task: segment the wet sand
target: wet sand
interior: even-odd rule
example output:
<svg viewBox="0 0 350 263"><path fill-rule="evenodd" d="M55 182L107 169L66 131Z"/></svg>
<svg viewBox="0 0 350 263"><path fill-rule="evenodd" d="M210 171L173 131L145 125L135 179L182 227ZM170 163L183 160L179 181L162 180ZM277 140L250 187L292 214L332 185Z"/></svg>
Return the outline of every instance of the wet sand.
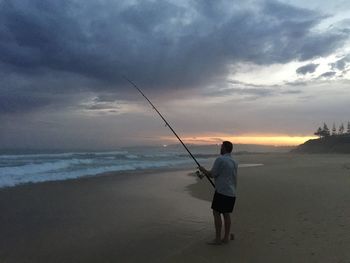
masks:
<svg viewBox="0 0 350 263"><path fill-rule="evenodd" d="M0 262L184 262L350 262L350 157L345 155L258 154L236 156L241 163L261 163L265 165L239 169L239 193L233 217L233 231L237 238L227 245L211 247L204 243L213 237L213 229L210 202L212 191L210 184L188 175L189 170L163 171L140 173L117 174L66 181L25 185L12 188L0 189Z"/></svg>
<svg viewBox="0 0 350 263"><path fill-rule="evenodd" d="M187 186L196 180L187 174L185 170L175 171L119 174L56 182L49 182L15 187L0 190L0 262L61 262L164 262L164 259L205 238L208 233L208 217L207 202L191 197L186 190Z"/></svg>

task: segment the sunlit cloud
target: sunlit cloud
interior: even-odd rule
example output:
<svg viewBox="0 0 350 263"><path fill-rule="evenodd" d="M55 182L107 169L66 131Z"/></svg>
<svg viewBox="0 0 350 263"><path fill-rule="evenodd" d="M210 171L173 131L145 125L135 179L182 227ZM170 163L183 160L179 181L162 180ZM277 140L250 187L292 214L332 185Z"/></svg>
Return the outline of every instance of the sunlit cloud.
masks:
<svg viewBox="0 0 350 263"><path fill-rule="evenodd" d="M350 79L348 73L350 66L350 43L349 46L342 49L335 53L328 56L314 59L303 62L295 61L283 64L261 65L246 63L231 66L233 72L229 77L230 79L244 83L263 86L270 85L283 85L295 82L311 82L319 79L319 77L325 78L334 77L339 77L336 79Z"/></svg>
<svg viewBox="0 0 350 263"><path fill-rule="evenodd" d="M77 111L83 114L90 115L98 115L102 114L117 115L128 113L132 113L137 114L143 113L147 114L147 111L145 111L145 105L140 104L136 103L132 103L129 101L117 100L112 98L110 99L103 99L95 96L88 99L83 100L76 108L76 112Z"/></svg>

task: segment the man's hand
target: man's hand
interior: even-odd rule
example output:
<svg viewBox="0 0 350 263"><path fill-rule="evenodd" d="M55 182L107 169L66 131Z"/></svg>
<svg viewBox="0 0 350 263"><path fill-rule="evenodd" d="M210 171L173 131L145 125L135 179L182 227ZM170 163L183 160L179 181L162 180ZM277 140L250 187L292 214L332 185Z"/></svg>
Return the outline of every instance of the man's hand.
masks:
<svg viewBox="0 0 350 263"><path fill-rule="evenodd" d="M204 168L205 167L199 166L198 169L204 174L208 176L209 176L210 172L209 174L209 171Z"/></svg>
<svg viewBox="0 0 350 263"><path fill-rule="evenodd" d="M207 171L204 167L200 166L198 168L202 173L203 171L203 173Z"/></svg>

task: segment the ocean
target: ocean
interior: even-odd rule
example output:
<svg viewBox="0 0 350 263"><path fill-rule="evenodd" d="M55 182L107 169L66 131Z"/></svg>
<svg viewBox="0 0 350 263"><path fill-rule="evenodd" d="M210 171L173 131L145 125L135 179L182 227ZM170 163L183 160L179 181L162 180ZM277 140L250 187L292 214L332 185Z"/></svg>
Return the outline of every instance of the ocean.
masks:
<svg viewBox="0 0 350 263"><path fill-rule="evenodd" d="M196 169L196 165L193 160L184 149L181 145L170 145L172 146L148 147L131 147L123 148L111 151L51 151L43 150L31 151L25 150L7 151L0 152L0 188L15 186L21 184L74 179L86 176L93 176L108 172L138 171L142 170L153 169L191 168ZM209 146L189 146L190 150L195 156L199 163L206 163L216 157L220 151L218 145L211 145ZM239 167L250 167L262 164L240 164Z"/></svg>
<svg viewBox="0 0 350 263"><path fill-rule="evenodd" d="M173 168L186 165L189 166L192 162L195 169L196 165L183 148L177 147L134 147L124 148L112 151L70 151L64 152L32 151L31 153L20 151L9 153L0 153L0 188L5 187L15 186L19 184L72 179L87 176L91 176L107 172L117 172L139 170L167 168ZM215 148L196 150L198 161L203 161L215 156Z"/></svg>

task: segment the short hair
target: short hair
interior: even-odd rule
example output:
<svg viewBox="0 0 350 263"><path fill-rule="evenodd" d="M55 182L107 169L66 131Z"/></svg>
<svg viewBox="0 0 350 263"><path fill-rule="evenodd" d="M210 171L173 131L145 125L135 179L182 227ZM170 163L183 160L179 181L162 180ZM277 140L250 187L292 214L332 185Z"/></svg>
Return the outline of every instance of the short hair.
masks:
<svg viewBox="0 0 350 263"><path fill-rule="evenodd" d="M231 153L233 149L233 144L229 141L223 141L223 142L222 144L225 149L228 153Z"/></svg>

